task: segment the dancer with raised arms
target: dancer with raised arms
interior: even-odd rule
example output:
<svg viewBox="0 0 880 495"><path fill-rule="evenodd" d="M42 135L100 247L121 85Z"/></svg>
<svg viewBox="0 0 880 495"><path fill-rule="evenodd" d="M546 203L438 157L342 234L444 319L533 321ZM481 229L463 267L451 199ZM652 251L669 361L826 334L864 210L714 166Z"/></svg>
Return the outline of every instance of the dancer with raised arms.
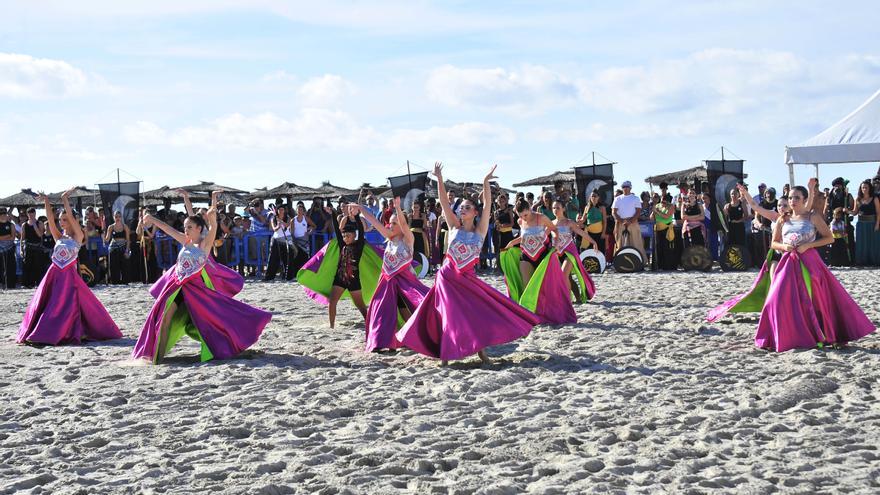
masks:
<svg viewBox="0 0 880 495"><path fill-rule="evenodd" d="M105 340L122 338L121 332L104 307L81 278L78 269L78 254L86 236L77 221L69 201L70 190L61 195L64 211L61 215L61 231L57 226L54 210L47 196L41 193L48 219L48 226L55 241L51 259L51 265L36 290L27 308L17 336L17 343L50 345L69 344L78 344L83 340Z"/></svg>
<svg viewBox="0 0 880 495"><path fill-rule="evenodd" d="M556 226L557 231L554 237L554 247L559 257L564 278L568 280L576 302L583 303L593 298L596 291L595 285L582 263L574 238L575 234L585 240L592 249L598 250L598 246L595 240L574 221L565 216L565 205L558 199L553 202L554 214L557 218L553 222ZM571 277L574 271L574 278Z"/></svg>
<svg viewBox="0 0 880 495"><path fill-rule="evenodd" d="M527 335L539 321L537 316L483 282L476 276L474 267L479 261L481 249L489 227L490 214L488 208L492 201L489 181L494 178L495 165L483 180L483 203L487 207L477 223L476 204L469 200L463 200L457 216L448 201L442 174L442 166L438 161L433 171L438 183L438 198L449 226L449 245L443 265L438 271L434 284L413 315L397 334L397 339L407 347L427 356L441 359L443 363L477 354L484 363L491 362L485 352L486 347L507 343Z"/></svg>
<svg viewBox="0 0 880 495"><path fill-rule="evenodd" d="M417 279L412 269L414 249L414 234L410 229L400 205L400 198L395 198L393 203L394 211L387 225L383 225L364 205L360 209L361 215L386 239L381 276L369 306L366 319L366 343L365 350L368 352L401 347L395 335L398 328L408 319L423 300L429 289Z"/></svg>
<svg viewBox="0 0 880 495"><path fill-rule="evenodd" d="M271 314L234 299L228 294L235 289L231 280L223 280L223 290L215 286L211 273L221 273L217 265L209 262L209 253L217 233L217 192L212 194L212 204L206 215L207 220L193 214L185 220L182 234L167 224L149 215L143 217L144 226L154 225L182 245L176 265L151 288L156 300L147 318L132 354L133 358L148 360L155 364L161 363L167 353L185 333L201 344L200 360L232 358L255 343L270 320Z"/></svg>

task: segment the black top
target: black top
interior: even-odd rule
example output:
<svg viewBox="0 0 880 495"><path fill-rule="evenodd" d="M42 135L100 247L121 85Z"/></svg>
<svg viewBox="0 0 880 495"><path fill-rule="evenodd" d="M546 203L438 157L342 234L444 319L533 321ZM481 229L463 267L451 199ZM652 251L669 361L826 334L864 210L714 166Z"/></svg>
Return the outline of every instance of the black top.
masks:
<svg viewBox="0 0 880 495"><path fill-rule="evenodd" d="M511 224L513 220L511 212L511 208L509 206L504 209L496 210L494 215L496 223L507 224Z"/></svg>
<svg viewBox="0 0 880 495"><path fill-rule="evenodd" d="M336 237L340 250L340 255L336 277L340 280L346 283L359 279L359 264L365 244L365 234L359 213L354 218L349 220L349 222L354 222L357 229L357 239L351 244L344 243L341 230L336 216L330 216Z"/></svg>
<svg viewBox="0 0 880 495"><path fill-rule="evenodd" d="M42 238L36 233L36 228L30 225L30 223L24 223L25 242L30 243L40 243Z"/></svg>
<svg viewBox="0 0 880 495"><path fill-rule="evenodd" d="M42 238L42 244L44 248L53 248L55 244L55 240L51 233L47 229Z"/></svg>
<svg viewBox="0 0 880 495"><path fill-rule="evenodd" d="M116 231L114 228L110 237L114 240L125 240L125 232L124 227L122 231Z"/></svg>
<svg viewBox="0 0 880 495"><path fill-rule="evenodd" d="M778 204L778 199L771 202L766 202L768 201L762 199L760 205L764 208L772 211L776 211ZM770 228L772 224L771 220L761 215L761 222L762 226L766 228Z"/></svg>
<svg viewBox="0 0 880 495"><path fill-rule="evenodd" d="M5 236L10 235L14 232L14 228L12 222L8 221L7 222L1 223L0 224L0 236Z"/></svg>
<svg viewBox="0 0 880 495"><path fill-rule="evenodd" d="M873 199L867 203L861 203L859 206L859 215L875 215L877 214L874 201Z"/></svg>
<svg viewBox="0 0 880 495"><path fill-rule="evenodd" d="M424 225L424 219L422 218L412 218L410 222L410 228L413 229L423 229Z"/></svg>
<svg viewBox="0 0 880 495"><path fill-rule="evenodd" d="M690 206L685 209L685 214L689 216L693 216L701 214L700 213L700 206L697 204L695 204Z"/></svg>
<svg viewBox="0 0 880 495"><path fill-rule="evenodd" d="M737 206L735 206L731 203L728 204L728 217L730 221L738 220L742 220L744 216L744 210L742 206L742 202Z"/></svg>

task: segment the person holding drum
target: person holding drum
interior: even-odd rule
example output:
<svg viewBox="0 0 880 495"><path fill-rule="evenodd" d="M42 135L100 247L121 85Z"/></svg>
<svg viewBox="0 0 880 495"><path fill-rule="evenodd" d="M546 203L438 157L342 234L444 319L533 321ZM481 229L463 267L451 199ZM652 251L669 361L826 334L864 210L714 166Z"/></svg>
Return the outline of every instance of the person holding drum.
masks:
<svg viewBox="0 0 880 495"><path fill-rule="evenodd" d="M639 225L638 220L642 204L640 198L632 193L632 185L630 181L624 181L621 186L624 193L616 197L612 205L612 215L615 220L615 228L614 233L617 246L617 250L627 247L634 247L640 254L643 261L647 258L643 247L641 231Z"/></svg>

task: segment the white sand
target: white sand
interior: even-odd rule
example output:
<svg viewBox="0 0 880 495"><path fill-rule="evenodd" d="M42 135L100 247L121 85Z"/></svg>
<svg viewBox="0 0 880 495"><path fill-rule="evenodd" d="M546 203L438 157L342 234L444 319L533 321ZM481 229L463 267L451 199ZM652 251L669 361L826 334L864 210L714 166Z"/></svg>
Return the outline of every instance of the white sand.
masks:
<svg viewBox="0 0 880 495"><path fill-rule="evenodd" d="M239 359L201 364L196 361L197 347L190 340L177 347L166 366L133 366L127 359L152 300L143 286L96 290L127 338L117 342L42 349L14 345L18 322L33 291L19 290L0 293L0 493L34 493L503 493L718 492L876 493L880 487L880 384L880 337L873 334L844 351L805 350L776 354L755 349L752 339L757 317L739 315L709 326L702 317L713 306L750 286L755 273L599 275L595 302L577 308L581 324L563 328L538 327L528 339L490 350L498 364L481 368L476 358L443 369L434 361L409 353L387 356L362 353L364 327L351 303L342 304L339 329L329 330L324 308L309 301L296 284L248 282L240 299L276 313L258 345ZM835 271L876 325L880 320L880 270Z"/></svg>

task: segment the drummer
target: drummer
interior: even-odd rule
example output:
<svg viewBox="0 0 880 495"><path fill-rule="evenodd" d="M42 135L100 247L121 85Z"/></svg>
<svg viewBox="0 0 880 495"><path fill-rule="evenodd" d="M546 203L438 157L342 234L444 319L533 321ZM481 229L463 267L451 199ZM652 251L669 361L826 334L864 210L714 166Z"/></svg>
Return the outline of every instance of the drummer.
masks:
<svg viewBox="0 0 880 495"><path fill-rule="evenodd" d="M614 232L616 243L616 249L619 250L624 247L632 247L638 250L643 260L647 259L643 246L641 230L638 221L641 210L642 203L639 197L632 193L632 186L631 182L627 180L622 183L623 194L616 197L612 204L612 215L615 221L615 228ZM628 233L628 239L624 240L624 232Z"/></svg>

